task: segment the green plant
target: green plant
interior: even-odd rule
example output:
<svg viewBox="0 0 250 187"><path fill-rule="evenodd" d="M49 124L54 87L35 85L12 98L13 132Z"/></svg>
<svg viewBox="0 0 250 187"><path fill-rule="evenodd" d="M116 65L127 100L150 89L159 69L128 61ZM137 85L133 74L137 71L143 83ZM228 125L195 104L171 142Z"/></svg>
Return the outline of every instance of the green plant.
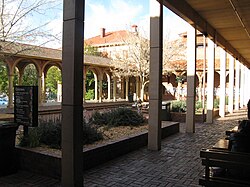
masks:
<svg viewBox="0 0 250 187"><path fill-rule="evenodd" d="M96 128L90 123L85 123L84 121L83 128L83 145L88 144L90 144L96 141L104 139L103 138L103 136L101 132L98 132L97 128Z"/></svg>
<svg viewBox="0 0 250 187"><path fill-rule="evenodd" d="M92 116L91 120L94 124L99 125L106 125L110 127L117 126L137 126L143 123L144 123L144 119L142 115L137 112L132 110L128 108L116 108L118 109L113 109L109 111L103 112L95 112Z"/></svg>
<svg viewBox="0 0 250 187"><path fill-rule="evenodd" d="M40 146L40 141L41 135L39 131L35 128L31 128L30 127L29 132L27 136L21 135L23 136L19 137L19 146L28 147L36 147Z"/></svg>
<svg viewBox="0 0 250 187"><path fill-rule="evenodd" d="M172 112L186 112L186 101L174 101L171 103L172 107Z"/></svg>
<svg viewBox="0 0 250 187"><path fill-rule="evenodd" d="M52 148L61 148L61 123L59 122L54 122L50 121L48 122L44 122L40 123L39 127L36 129L41 132L39 133L41 134L40 143L43 144L47 145Z"/></svg>
<svg viewBox="0 0 250 187"><path fill-rule="evenodd" d="M47 121L43 121L41 122L40 122L39 126L34 128L29 128L29 131L27 136L21 136L19 139L20 143L19 144L20 146L31 147L36 147L41 145L42 144L46 145L52 148L57 148L57 149L61 148L61 122L57 121L58 122ZM102 135L93 124L87 123L83 120L83 145L85 144L89 144L99 140L103 139Z"/></svg>
<svg viewBox="0 0 250 187"><path fill-rule="evenodd" d="M86 91L88 92L85 93L85 99L88 100L94 99L94 89L90 89Z"/></svg>
<svg viewBox="0 0 250 187"><path fill-rule="evenodd" d="M219 108L219 98L215 98L217 99L214 99L214 108Z"/></svg>

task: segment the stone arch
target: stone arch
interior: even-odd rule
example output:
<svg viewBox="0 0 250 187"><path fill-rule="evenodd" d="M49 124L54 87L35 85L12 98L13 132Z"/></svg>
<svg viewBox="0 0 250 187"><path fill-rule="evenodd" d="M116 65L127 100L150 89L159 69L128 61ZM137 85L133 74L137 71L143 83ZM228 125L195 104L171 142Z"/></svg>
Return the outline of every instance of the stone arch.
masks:
<svg viewBox="0 0 250 187"><path fill-rule="evenodd" d="M93 67L89 66L87 67L86 68L86 74L88 71L92 72L94 79L94 100L97 101L98 99L98 71ZM86 88L86 84L85 86L84 84L85 88ZM86 93L88 90L86 89Z"/></svg>
<svg viewBox="0 0 250 187"><path fill-rule="evenodd" d="M107 81L107 85L104 89L103 87L104 98L110 100L111 98L111 78L110 71L109 73L106 69L105 71L104 69L103 74L104 75L106 76L103 76L103 79L106 83Z"/></svg>
<svg viewBox="0 0 250 187"><path fill-rule="evenodd" d="M48 102L52 102L56 101L61 102L62 94L62 85L61 81L62 77L62 74L60 66L59 66L55 63L50 63L43 67L42 80L42 95L44 102L45 100ZM59 72L60 74L59 81L58 79L56 83L55 81L56 80L52 78L52 87L50 90L47 86L48 76L50 74L48 74L52 68L56 68Z"/></svg>

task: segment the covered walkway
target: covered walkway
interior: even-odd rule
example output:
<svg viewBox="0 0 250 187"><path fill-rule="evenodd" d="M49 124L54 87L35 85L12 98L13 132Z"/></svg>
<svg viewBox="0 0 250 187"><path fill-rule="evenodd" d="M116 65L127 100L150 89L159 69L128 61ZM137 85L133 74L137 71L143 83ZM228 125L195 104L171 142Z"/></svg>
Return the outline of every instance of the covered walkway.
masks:
<svg viewBox="0 0 250 187"><path fill-rule="evenodd" d="M214 124L196 124L196 133L185 133L185 123L181 124L180 133L167 138L162 141L162 148L159 152L150 151L145 147L136 151L113 160L84 173L84 186L89 187L101 187L112 186L116 187L129 186L134 187L145 186L165 186L170 187L174 186L183 187L193 187L198 186L198 180L203 174L204 167L201 165L201 161L199 157L199 152L201 148L211 147L213 145L221 138L225 137L225 131L232 128L238 124L238 120L247 119L247 114L246 109L242 109L239 111L235 111L235 113L226 115L226 117L216 119ZM8 187L51 186L61 186L60 181L24 171L19 171L18 173L10 176L0 178L0 186Z"/></svg>

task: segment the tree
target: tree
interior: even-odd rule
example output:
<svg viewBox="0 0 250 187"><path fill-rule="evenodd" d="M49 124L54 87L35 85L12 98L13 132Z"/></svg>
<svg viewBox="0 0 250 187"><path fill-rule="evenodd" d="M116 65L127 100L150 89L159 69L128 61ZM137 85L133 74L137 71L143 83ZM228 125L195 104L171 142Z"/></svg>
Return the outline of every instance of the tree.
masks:
<svg viewBox="0 0 250 187"><path fill-rule="evenodd" d="M128 32L128 37L124 41L125 46L127 46L127 52L128 56L126 57L117 56L116 58L112 60L112 66L111 70L115 76L138 76L142 84L141 89L141 100L143 100L144 90L145 85L149 82L149 71L150 51L150 47L149 40L143 37L136 32ZM178 61L183 61L185 58L186 47L185 42L180 39L172 41L167 37L165 39L163 49L163 74L167 74L180 68L179 63L175 63Z"/></svg>
<svg viewBox="0 0 250 187"><path fill-rule="evenodd" d="M1 0L0 5L0 40L1 42L0 51L5 51L11 47L14 53L19 53L25 50L30 50L33 46L24 45L20 45L20 43L33 44L40 46L52 41L59 40L59 33L55 35L51 34L51 30L47 27L51 21L45 18L48 17L53 17L52 13L55 8L58 8L61 3L59 0Z"/></svg>
<svg viewBox="0 0 250 187"><path fill-rule="evenodd" d="M128 32L128 36L124 41L126 47L127 45L127 56L118 56L114 59L112 61L112 68L111 70L115 76L119 77L120 76L129 77L127 76L132 76L139 77L140 80L142 84L141 91L141 100L143 100L143 93L144 87L148 80L149 74L149 63L150 51L149 40L143 37L137 32Z"/></svg>
<svg viewBox="0 0 250 187"><path fill-rule="evenodd" d="M29 86L34 86L38 85L37 72L36 68L34 64L30 64L26 66L24 70L24 73L22 79L22 85Z"/></svg>
<svg viewBox="0 0 250 187"><path fill-rule="evenodd" d="M97 56L101 56L100 52L98 52L97 48L93 46L89 45L85 43L84 44L84 54L88 55Z"/></svg>
<svg viewBox="0 0 250 187"><path fill-rule="evenodd" d="M58 69L59 68L54 66L50 68L47 73L46 80L46 87L54 97L55 98L56 98L57 92L57 86L58 82L62 82L61 71Z"/></svg>

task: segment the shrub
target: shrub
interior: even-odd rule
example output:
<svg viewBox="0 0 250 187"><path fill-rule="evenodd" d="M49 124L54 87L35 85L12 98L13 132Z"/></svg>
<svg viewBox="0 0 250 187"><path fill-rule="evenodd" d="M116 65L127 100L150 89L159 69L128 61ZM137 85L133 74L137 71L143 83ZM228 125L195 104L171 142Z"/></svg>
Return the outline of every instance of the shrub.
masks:
<svg viewBox="0 0 250 187"><path fill-rule="evenodd" d="M171 103L172 107L172 112L186 112L186 101L174 101Z"/></svg>
<svg viewBox="0 0 250 187"><path fill-rule="evenodd" d="M90 124L92 123L85 123L84 121L83 128L83 145L88 144L90 144L96 141L104 139L103 138L103 136L101 132L98 132L97 128L96 128L92 125Z"/></svg>
<svg viewBox="0 0 250 187"><path fill-rule="evenodd" d="M144 123L144 119L142 115L137 112L132 110L133 109L125 108L116 108L118 109L113 109L109 111L105 112L95 112L92 117L91 120L94 124L99 125L106 125L110 127L117 126L137 126L143 123Z"/></svg>
<svg viewBox="0 0 250 187"><path fill-rule="evenodd" d="M19 146L26 147L36 147L40 146L40 141L41 135L39 131L35 128L30 128L27 136L21 135L19 138Z"/></svg>
<svg viewBox="0 0 250 187"><path fill-rule="evenodd" d="M61 122L55 122L49 121L47 122L45 121L42 122L41 121L39 127L31 128L29 128L29 131L27 136L26 137L22 136L19 138L20 142L19 145L21 146L32 147L36 147L41 145L42 144L46 145L52 148L61 148ZM93 125L89 124L87 124L84 120L83 125L83 145L85 144L89 144L99 140L103 139L103 137L101 133L97 131L97 130Z"/></svg>
<svg viewBox="0 0 250 187"><path fill-rule="evenodd" d="M54 123L51 121L47 122L43 122L39 124L41 125L36 129L41 132L39 133L41 134L40 143L47 145L52 148L61 148L61 124L60 122L56 122Z"/></svg>

